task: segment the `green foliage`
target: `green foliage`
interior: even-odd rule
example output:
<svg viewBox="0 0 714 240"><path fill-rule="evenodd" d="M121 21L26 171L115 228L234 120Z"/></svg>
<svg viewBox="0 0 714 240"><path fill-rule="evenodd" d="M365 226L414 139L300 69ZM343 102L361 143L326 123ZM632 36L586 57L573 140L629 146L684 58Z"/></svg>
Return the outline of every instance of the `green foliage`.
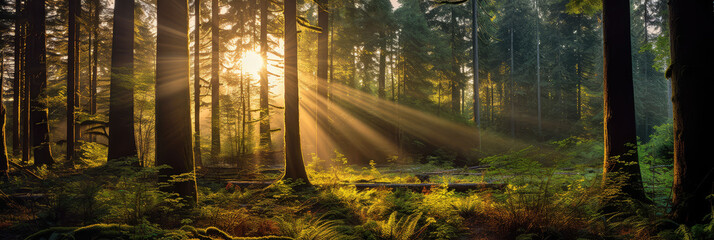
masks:
<svg viewBox="0 0 714 240"><path fill-rule="evenodd" d="M398 240L421 239L426 229L433 220L431 219L427 219L424 224L418 224L422 217L422 213L415 213L407 216L403 216L397 219L398 212L394 210L386 221L377 221L377 228L382 239L389 240Z"/></svg>
<svg viewBox="0 0 714 240"><path fill-rule="evenodd" d="M338 222L331 220L324 220L321 218L310 217L304 218L292 218L287 217L278 219L282 234L293 238L297 240L309 240L332 239L338 239L345 238L336 229Z"/></svg>
<svg viewBox="0 0 714 240"><path fill-rule="evenodd" d="M671 122L654 127L654 133L650 137L649 141L644 144L640 144L638 149L641 157L647 160L654 165L669 165L673 164L673 153L674 147L673 143L674 139L673 130L673 126Z"/></svg>

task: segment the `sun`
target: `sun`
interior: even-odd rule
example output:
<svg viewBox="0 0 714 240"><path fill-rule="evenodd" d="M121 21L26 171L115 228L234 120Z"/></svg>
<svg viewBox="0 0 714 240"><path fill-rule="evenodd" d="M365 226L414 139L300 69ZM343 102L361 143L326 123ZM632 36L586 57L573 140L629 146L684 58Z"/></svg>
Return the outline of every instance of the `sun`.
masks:
<svg viewBox="0 0 714 240"><path fill-rule="evenodd" d="M242 70L246 73L256 76L259 76L261 71L263 67L263 59L258 53L251 51L246 51L248 52L244 52L242 59L241 57L241 62Z"/></svg>

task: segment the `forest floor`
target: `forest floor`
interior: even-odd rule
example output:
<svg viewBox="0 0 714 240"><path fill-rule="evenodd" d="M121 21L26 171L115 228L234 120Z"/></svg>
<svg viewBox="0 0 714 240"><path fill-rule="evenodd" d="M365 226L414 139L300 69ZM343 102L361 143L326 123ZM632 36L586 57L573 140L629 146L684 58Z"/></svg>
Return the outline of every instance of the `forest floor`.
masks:
<svg viewBox="0 0 714 240"><path fill-rule="evenodd" d="M211 172L208 167L198 172L199 202L195 207L189 207L174 195L161 192L156 181L157 167L136 169L123 165L99 164L62 171L54 169L34 169L44 181L16 175L9 181L0 183L4 199L0 213L0 239L22 239L40 230L55 227L77 227L101 223L115 225L93 225L90 229L105 229L95 234L120 233L125 237L135 239L169 239L186 238L229 239L211 234L211 229L221 229L225 235L236 237L285 236L294 239L647 239L659 236L665 239L677 239L687 232L675 231L676 225L664 229L656 223L663 221L666 210L666 192L649 187L654 200L665 199L654 206L628 202L621 212L611 215L598 213L598 203L604 198L616 193L614 186L599 186L601 169L596 150L591 158L583 149L574 148L570 158L553 161L548 153L535 148L526 149L482 159L479 165L468 167L453 167L433 161L425 164L396 164L360 166L350 165L344 157L309 161L307 169L315 188L295 189L294 184L278 181L266 188L246 188L227 183L232 180L251 180L266 181L278 179L282 173L269 167L265 171L239 175ZM437 186L416 191L383 187L359 190L348 183L437 183ZM478 189L471 191L453 191L446 186L455 183L505 183L504 189ZM43 236L77 235L88 228L55 228Z"/></svg>

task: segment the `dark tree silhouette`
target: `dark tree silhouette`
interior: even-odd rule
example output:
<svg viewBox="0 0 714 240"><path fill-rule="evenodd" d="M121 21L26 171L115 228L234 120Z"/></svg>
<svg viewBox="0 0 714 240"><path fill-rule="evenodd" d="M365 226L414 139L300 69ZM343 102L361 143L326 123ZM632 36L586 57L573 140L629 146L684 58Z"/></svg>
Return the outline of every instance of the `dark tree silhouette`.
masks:
<svg viewBox="0 0 714 240"><path fill-rule="evenodd" d="M317 78L318 82L316 104L316 129L320 129L322 127L326 127L326 122L328 90L328 84L327 80L328 74L328 42L329 34L328 36L329 23L328 0L318 0L318 25L321 29L321 31L318 35L317 64ZM315 150L317 154L319 151L321 141L319 132L315 134L316 149Z"/></svg>
<svg viewBox="0 0 714 240"><path fill-rule="evenodd" d="M296 23L297 17L296 0L284 0L284 19L285 46L284 50L285 82L285 124L284 128L285 150L285 173L282 179L290 179L296 181L302 181L303 184L310 185L305 168L301 148L299 126L299 99L298 76L298 52L297 29Z"/></svg>
<svg viewBox="0 0 714 240"><path fill-rule="evenodd" d="M67 50L68 54L67 67L67 108L66 143L66 158L68 161L73 159L75 152L75 145L77 138L75 134L76 112L75 108L79 99L77 94L79 79L80 68L79 63L80 54L79 37L79 26L77 22L78 15L81 10L81 4L79 0L68 0L68 41Z"/></svg>
<svg viewBox="0 0 714 240"><path fill-rule="evenodd" d="M211 132L212 139L211 150L211 157L214 159L218 158L221 150L220 127L220 83L219 79L220 69L220 38L219 40L220 32L220 18L219 13L220 9L218 0L212 0L212 8L211 33L212 37L211 40L212 46L211 50L212 54L211 61Z"/></svg>
<svg viewBox="0 0 714 240"><path fill-rule="evenodd" d="M703 0L670 0L669 5L669 15L671 54L672 65L668 71L671 76L674 125L674 157L673 216L676 221L690 225L706 222L704 218L712 212L712 203L708 197L714 192L714 163L711 159L710 147L714 144L712 138L714 127L709 120L709 115L712 102L710 95L714 85L711 75L711 71L714 66L714 17L712 1Z"/></svg>
<svg viewBox="0 0 714 240"><path fill-rule="evenodd" d="M112 52L109 112L109 136L108 159L112 160L129 157L133 157L137 155L137 150L135 142L134 121L134 104L133 79L134 56L133 52L134 48L134 0L126 0L124 1L117 1L114 8L114 19Z"/></svg>
<svg viewBox="0 0 714 240"><path fill-rule="evenodd" d="M26 128L26 124L21 120L25 120L26 115L23 115L24 111L22 110L27 108L23 105L26 94L24 94L25 72L24 64L25 50L24 41L26 17L23 12L22 0L15 0L15 12L14 47L14 61L13 98L13 111L14 119L12 119L12 127L13 151L14 155L19 155L23 152L30 152L25 147L29 150L29 145L21 144L22 130Z"/></svg>
<svg viewBox="0 0 714 240"><path fill-rule="evenodd" d="M628 197L640 200L645 199L641 178L636 144L634 95L632 73L630 33L629 2L617 0L603 0L603 21L604 77L603 93L604 97L604 146L605 156L603 170L603 178L605 187L617 180L622 187L620 192Z"/></svg>
<svg viewBox="0 0 714 240"><path fill-rule="evenodd" d="M166 165L171 168L160 169L159 173L161 182L168 183L168 187L162 188L166 191L176 193L195 205L197 198L196 185L194 173L194 166L190 112L189 69L188 28L188 2L184 0L157 0L157 54L156 77L156 166ZM189 174L184 181L169 181L173 175Z"/></svg>
<svg viewBox="0 0 714 240"><path fill-rule="evenodd" d="M0 179L7 178L9 169L9 158L8 160L6 141L5 142L6 134L5 128L6 120L6 116L7 114L3 99L4 89L0 89ZM4 61L4 56L2 52L0 52L0 70L5 68ZM4 74L0 73L0 83L4 82Z"/></svg>
<svg viewBox="0 0 714 240"><path fill-rule="evenodd" d="M45 5L45 0L28 0L27 7L27 12L33 13L28 15L27 46L27 51L26 62L27 60L26 76L29 83L30 101L30 124L32 132L32 145L35 161L35 165L54 164L56 160L52 157L49 134L48 113L46 100L44 96L47 83L46 60L46 50L45 41L46 37L45 28L45 18L46 14Z"/></svg>
<svg viewBox="0 0 714 240"><path fill-rule="evenodd" d="M259 140L261 151L267 152L271 151L272 146L271 145L270 123L269 88L267 64L268 41L267 36L267 28L269 24L268 15L269 11L268 9L270 2L268 1L260 1L260 19L261 23L260 28L260 43L261 55L263 62L263 67L260 74L260 121L259 130L260 140Z"/></svg>
<svg viewBox="0 0 714 240"><path fill-rule="evenodd" d="M195 156L196 166L202 166L201 156L200 141L201 136L200 131L200 117L201 93L200 60L200 24L201 20L200 9L201 0L194 0L194 16L195 20L194 39L194 132L194 152Z"/></svg>

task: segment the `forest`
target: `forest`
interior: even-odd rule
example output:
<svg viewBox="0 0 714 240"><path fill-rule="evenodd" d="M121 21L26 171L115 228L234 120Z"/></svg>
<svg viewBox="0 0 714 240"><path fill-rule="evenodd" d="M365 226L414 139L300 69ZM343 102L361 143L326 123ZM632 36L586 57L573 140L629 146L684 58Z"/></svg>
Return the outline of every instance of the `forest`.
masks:
<svg viewBox="0 0 714 240"><path fill-rule="evenodd" d="M714 99L707 97L714 85L714 0L0 0L0 239L55 240L109 239L382 240L440 239L527 240L534 239L714 239L714 159L707 149L714 145L714 125L707 120Z"/></svg>

